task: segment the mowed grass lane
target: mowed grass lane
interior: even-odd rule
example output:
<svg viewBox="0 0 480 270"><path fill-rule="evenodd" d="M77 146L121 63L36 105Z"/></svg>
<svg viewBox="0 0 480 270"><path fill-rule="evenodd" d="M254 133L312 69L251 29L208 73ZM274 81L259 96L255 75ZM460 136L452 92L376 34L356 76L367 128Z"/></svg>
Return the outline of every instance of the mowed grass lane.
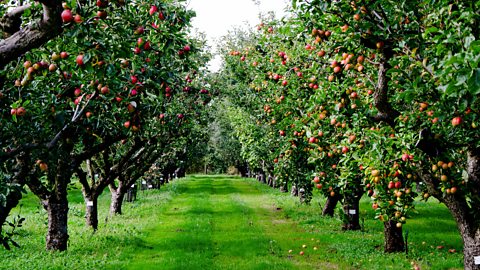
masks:
<svg viewBox="0 0 480 270"><path fill-rule="evenodd" d="M252 185L252 182L230 177L209 177L196 176L177 182L179 193L168 204L164 210L158 212L158 222L147 231L144 248L137 249L137 253L132 256L133 262L127 265L127 269L311 269L320 269L318 262L303 260L298 261L291 256L283 245L297 241L303 234L294 223L284 219L280 209L273 204L272 197L259 190L257 185ZM325 269L332 269L330 263Z"/></svg>

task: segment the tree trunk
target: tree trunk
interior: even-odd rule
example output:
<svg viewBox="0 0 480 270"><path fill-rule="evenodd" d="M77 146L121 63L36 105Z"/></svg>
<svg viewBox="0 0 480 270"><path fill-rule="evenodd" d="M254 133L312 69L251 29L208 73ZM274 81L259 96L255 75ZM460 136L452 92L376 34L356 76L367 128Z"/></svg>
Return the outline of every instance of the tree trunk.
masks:
<svg viewBox="0 0 480 270"><path fill-rule="evenodd" d="M119 187L115 189L111 187L110 186L111 195L110 214L113 215L121 215L122 213L122 205L125 192L121 192L121 188Z"/></svg>
<svg viewBox="0 0 480 270"><path fill-rule="evenodd" d="M393 220L389 220L389 221L384 222L384 232L385 242L384 251L387 253L399 252L403 252L405 249L405 244L402 233L402 227L398 227L396 226L397 222Z"/></svg>
<svg viewBox="0 0 480 270"><path fill-rule="evenodd" d="M280 185L280 192L285 193L289 192L288 191L288 183L289 182L285 181L281 184L283 185Z"/></svg>
<svg viewBox="0 0 480 270"><path fill-rule="evenodd" d="M86 209L86 222L87 226L91 226L94 230L95 232L98 228L98 201L97 196L94 195L90 197L85 197Z"/></svg>
<svg viewBox="0 0 480 270"><path fill-rule="evenodd" d="M48 230L46 238L46 250L52 250L63 251L67 249L67 245L69 236L67 230L68 210L68 201L66 197L65 195L58 199L53 197L47 200L42 202L48 214Z"/></svg>
<svg viewBox="0 0 480 270"><path fill-rule="evenodd" d="M248 168L246 164L239 164L236 166L242 178L248 177Z"/></svg>
<svg viewBox="0 0 480 270"><path fill-rule="evenodd" d="M322 215L324 216L328 216L333 217L335 208L341 198L337 193L333 196L328 196L324 207L322 211Z"/></svg>
<svg viewBox="0 0 480 270"><path fill-rule="evenodd" d="M480 270L480 229L476 229L478 230L472 235L462 235L463 240L464 244L464 269L467 270Z"/></svg>
<svg viewBox="0 0 480 270"><path fill-rule="evenodd" d="M135 185L127 189L126 194L126 201L129 202L134 202L136 199L137 189ZM152 185L151 184L152 188L156 188L154 187L156 186Z"/></svg>
<svg viewBox="0 0 480 270"><path fill-rule="evenodd" d="M267 179L269 180L267 181L269 186L272 187L274 186L274 182L273 177L271 174L269 174Z"/></svg>
<svg viewBox="0 0 480 270"><path fill-rule="evenodd" d="M343 205L344 217L342 228L344 230L357 230L361 229L359 220L359 203L360 197L358 197L352 194L348 194L350 195L345 196L345 200Z"/></svg>
<svg viewBox="0 0 480 270"><path fill-rule="evenodd" d="M477 200L467 201L467 197L461 188L457 193L444 196L442 192L437 189L438 181L425 167L420 167L418 171L430 194L446 205L456 222L464 244L464 269L471 270L480 270L480 221L478 217L478 209L480 209L480 205ZM467 168L468 178L467 184L464 188L468 189L471 194L480 194L480 148L474 148L468 150Z"/></svg>
<svg viewBox="0 0 480 270"><path fill-rule="evenodd" d="M298 196L298 190L296 185L294 183L291 188L291 196Z"/></svg>
<svg viewBox="0 0 480 270"><path fill-rule="evenodd" d="M343 227L342 225L343 230L357 230L361 229L359 215L359 202L364 193L363 187L359 186L351 185L349 186L354 189L345 194L343 202L344 220Z"/></svg>

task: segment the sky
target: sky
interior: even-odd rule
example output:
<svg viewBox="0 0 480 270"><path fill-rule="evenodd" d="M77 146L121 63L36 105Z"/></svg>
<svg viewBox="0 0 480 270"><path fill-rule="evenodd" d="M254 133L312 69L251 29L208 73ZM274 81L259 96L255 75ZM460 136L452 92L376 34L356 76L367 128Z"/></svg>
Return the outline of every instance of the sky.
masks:
<svg viewBox="0 0 480 270"><path fill-rule="evenodd" d="M242 26L246 27L249 24L252 28L259 23L259 13L265 13L270 11L274 12L277 18L282 17L285 13L284 9L290 1L288 0L202 0L189 0L187 7L196 11L196 16L192 21L193 27L206 34L208 43L212 48L215 53L215 48L216 40L227 34L229 30L236 26ZM209 69L213 72L217 71L220 67L221 59L218 55L209 64ZM259 6L254 3L259 1Z"/></svg>

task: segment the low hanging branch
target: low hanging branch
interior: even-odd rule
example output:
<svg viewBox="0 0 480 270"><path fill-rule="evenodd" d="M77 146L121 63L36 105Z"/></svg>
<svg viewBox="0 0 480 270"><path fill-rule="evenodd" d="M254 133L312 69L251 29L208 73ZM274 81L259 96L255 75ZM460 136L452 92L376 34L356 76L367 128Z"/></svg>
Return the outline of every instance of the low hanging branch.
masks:
<svg viewBox="0 0 480 270"><path fill-rule="evenodd" d="M10 62L30 50L38 47L57 36L62 32L62 23L61 18L62 2L58 0L41 0L40 2L43 7L43 11L42 18L29 24L24 29L20 28L21 22L20 16L31 6L28 5L17 7L5 15L0 21L1 30L5 32L7 37L4 39L0 40L0 69L2 69Z"/></svg>

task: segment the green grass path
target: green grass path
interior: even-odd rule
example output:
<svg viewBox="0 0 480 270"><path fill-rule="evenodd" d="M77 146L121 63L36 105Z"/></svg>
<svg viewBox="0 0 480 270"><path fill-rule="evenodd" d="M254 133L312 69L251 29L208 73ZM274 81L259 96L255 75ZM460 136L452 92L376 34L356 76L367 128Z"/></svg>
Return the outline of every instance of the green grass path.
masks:
<svg viewBox="0 0 480 270"><path fill-rule="evenodd" d="M419 264L422 270L463 270L462 242L452 217L445 207L434 200L415 202L418 213L413 215L404 226L404 233L408 232L409 253L383 254L383 224L374 218L375 214L371 207L371 199L366 197L361 200L362 231L341 231L341 218L337 212L333 219L321 216L321 208L326 200L315 192L311 205L300 204L297 198L271 188L252 179L224 176L196 176L175 180L158 190L140 191L136 202L123 204L123 216L109 216L110 193L106 192L99 197L99 230L94 233L85 224L84 202L78 187L72 189L69 194L69 249L64 252L45 252L45 232L47 228L47 216L36 197L29 193L12 213L26 218L24 226L18 229L19 234L15 238L22 246L9 251L0 248L0 269L30 270L97 269L181 269L209 270L222 269L296 269L387 270L412 269L412 262Z"/></svg>
<svg viewBox="0 0 480 270"><path fill-rule="evenodd" d="M135 260L126 267L130 269L307 269L315 269L319 267L310 265L307 260L296 261L283 246L291 241L285 240L285 231L293 242L296 237L296 226L291 222L282 218L281 210L274 205L271 198L250 181L245 181L238 178L214 177L198 177L191 177L186 180L180 180L178 186L179 192L163 209L159 209L157 223L153 224L146 234L144 248L138 248L132 256Z"/></svg>

